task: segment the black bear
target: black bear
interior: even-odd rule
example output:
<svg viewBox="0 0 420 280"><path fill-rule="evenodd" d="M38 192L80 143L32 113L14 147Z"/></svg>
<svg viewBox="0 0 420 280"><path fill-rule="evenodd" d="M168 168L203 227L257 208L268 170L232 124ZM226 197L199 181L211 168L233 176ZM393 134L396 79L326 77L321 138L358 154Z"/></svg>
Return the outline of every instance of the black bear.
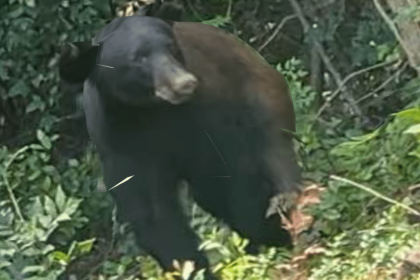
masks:
<svg viewBox="0 0 420 280"><path fill-rule="evenodd" d="M69 84L83 85L83 103L89 135L97 147L107 188L111 188L128 177L132 178L110 191L117 206L119 219L130 222L134 229L138 244L157 260L164 269L173 270L173 261L194 260L197 269L208 268L208 260L198 248L199 239L190 227L179 205L177 183L181 180L188 180L195 201L204 209L250 240L250 252L260 245L275 246L288 246L292 242L289 233L281 227L280 215L266 215L273 197L299 192L300 170L296 162L293 146L293 134L287 131L295 132L295 119L293 105L286 80L252 49L227 32L201 23L174 22L146 16L129 16L115 19L97 34L92 42L69 44L64 47L60 68L61 78ZM205 280L218 279L211 272L207 271Z"/></svg>

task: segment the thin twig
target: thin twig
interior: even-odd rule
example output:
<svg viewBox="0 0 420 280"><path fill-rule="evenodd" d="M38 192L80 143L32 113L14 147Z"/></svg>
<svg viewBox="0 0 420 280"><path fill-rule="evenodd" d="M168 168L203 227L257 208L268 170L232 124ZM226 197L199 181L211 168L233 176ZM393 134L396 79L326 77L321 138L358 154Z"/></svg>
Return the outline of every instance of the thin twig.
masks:
<svg viewBox="0 0 420 280"><path fill-rule="evenodd" d="M352 185L365 191L381 199L390 203L398 206L410 212L415 215L420 216L420 212L402 203L388 197L370 188L355 182L348 179L333 175L329 177L334 180L343 182Z"/></svg>
<svg viewBox="0 0 420 280"><path fill-rule="evenodd" d="M5 183L7 190L9 194L9 197L11 201L16 213L20 220L20 221L24 221L24 218L21 212L19 205L15 196L13 192L13 190L8 179L8 175L7 173L9 168L15 159L21 154L30 148L26 146L20 149L14 154L12 156L9 160L5 165L5 167L3 171L3 179Z"/></svg>
<svg viewBox="0 0 420 280"><path fill-rule="evenodd" d="M272 40L276 37L281 30L288 21L297 17L297 15L296 14L292 14L294 15L285 16L277 26L275 30L267 40L259 47L257 51L260 52L269 44L270 44Z"/></svg>
<svg viewBox="0 0 420 280"><path fill-rule="evenodd" d="M200 21L204 21L204 20L196 10L190 1L191 0L185 0L187 3L188 7L196 18L197 19Z"/></svg>
<svg viewBox="0 0 420 280"><path fill-rule="evenodd" d="M331 74L337 86L341 85L342 81L341 76L335 68L326 53L323 47L319 41L313 38L313 43L316 49L327 69ZM302 10L300 6L296 0L289 0L299 19L301 23L305 33L307 33L310 29L310 25L306 19ZM355 99L350 92L346 92L348 93L344 96L347 100L349 104L352 109L358 116L362 116L362 111L357 107L355 103ZM346 89L343 85L343 89L346 90Z"/></svg>
<svg viewBox="0 0 420 280"><path fill-rule="evenodd" d="M360 102L365 100L376 94L379 91L389 84L392 81L398 77L406 68L409 65L408 62L405 62L402 67L389 77L378 87L372 91L362 97L356 101L356 104L360 103Z"/></svg>
<svg viewBox="0 0 420 280"><path fill-rule="evenodd" d="M317 120L323 112L330 104L339 94L345 87L345 84L351 79L359 75L375 69L380 68L394 63L399 60L398 59L394 59L396 60L382 62L366 68L361 69L351 73L342 80L337 89L332 93L330 97L321 107L318 111L316 117ZM357 104L357 101L354 103Z"/></svg>
<svg viewBox="0 0 420 280"><path fill-rule="evenodd" d="M408 191L412 191L411 192L415 190L420 189L420 184L417 184L413 185L408 188L410 190Z"/></svg>
<svg viewBox="0 0 420 280"><path fill-rule="evenodd" d="M229 0L228 5L227 11L226 13L226 17L229 18L230 18L232 9L232 0Z"/></svg>
<svg viewBox="0 0 420 280"><path fill-rule="evenodd" d="M397 27L390 17L387 15L385 11L381 5L378 0L373 0L373 2L375 6L379 13L387 24L400 44L402 45L400 46L404 46L404 41L401 36L399 32Z"/></svg>

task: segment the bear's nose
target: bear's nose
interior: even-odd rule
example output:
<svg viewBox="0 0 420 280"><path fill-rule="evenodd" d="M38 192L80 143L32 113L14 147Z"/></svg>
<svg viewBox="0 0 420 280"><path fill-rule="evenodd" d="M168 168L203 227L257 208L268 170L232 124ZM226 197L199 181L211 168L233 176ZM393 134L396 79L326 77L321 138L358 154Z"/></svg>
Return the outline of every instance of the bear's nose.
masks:
<svg viewBox="0 0 420 280"><path fill-rule="evenodd" d="M182 95L188 95L193 94L198 84L197 78L193 75L188 73L184 73L184 74L179 76L175 79L172 82L172 88L175 93Z"/></svg>

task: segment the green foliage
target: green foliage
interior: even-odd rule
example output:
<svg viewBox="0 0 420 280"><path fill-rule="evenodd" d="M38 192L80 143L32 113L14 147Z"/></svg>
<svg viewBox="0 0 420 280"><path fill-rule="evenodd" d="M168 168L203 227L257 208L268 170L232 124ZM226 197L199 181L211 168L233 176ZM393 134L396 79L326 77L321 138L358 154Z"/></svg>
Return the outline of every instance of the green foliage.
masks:
<svg viewBox="0 0 420 280"><path fill-rule="evenodd" d="M395 276L399 264L407 251L417 248L420 241L420 226L410 226L405 219L406 213L397 207L393 207L380 215L376 221L356 230L339 232L332 240L328 242L328 250L322 258L320 258L314 267L310 280L324 279L329 280L356 279L396 279Z"/></svg>
<svg viewBox="0 0 420 280"><path fill-rule="evenodd" d="M247 241L242 239L236 234L231 232L225 228L221 227L212 228L208 226L201 225L201 229L205 229L206 233L200 235L204 241L201 246L202 250L206 251L210 258L213 265L213 271L227 280L238 280L243 279L258 280L256 279L268 280L272 279L273 270L279 262L285 260L287 255L284 251L271 248L258 256L249 256L244 253L244 248L247 244ZM144 256L136 258L130 258L124 257L117 262L113 263L108 263L105 267L112 268L102 272L102 279L114 279L115 275L124 275L127 269L128 264L135 262L139 262L141 266L141 270L146 278L152 280L172 280L170 273L162 276L162 271L156 262L148 256ZM195 280L201 280L200 276L196 276ZM202 216L208 216L203 213ZM188 268L183 267L188 271Z"/></svg>
<svg viewBox="0 0 420 280"><path fill-rule="evenodd" d="M309 86L304 83L303 79L307 77L308 73L304 68L301 61L293 58L281 65L279 63L275 68L285 77L289 85L294 107L296 122L296 130L297 134L304 144L300 148L301 155L303 153L301 165L305 166L309 176L316 180L321 180L329 171L331 167L326 154L327 152L322 148L327 144L321 141L319 130L315 129L315 119L316 113L314 110L314 104L317 98L317 93ZM311 155L312 160L307 160L308 156L306 155Z"/></svg>
<svg viewBox="0 0 420 280"><path fill-rule="evenodd" d="M64 192L60 184L61 176L50 162L49 152L56 137L49 137L39 130L37 134L39 143L35 143L24 147L12 154L4 147L0 152L0 172L2 176L0 183L0 214L0 267L1 279L40 279L55 279L63 271L64 266L59 263L65 260L69 262L71 253L66 258L60 257L60 253L56 248L67 243L78 229L88 221L79 210L81 199L69 196ZM82 243L74 242L75 246L79 248L87 247Z"/></svg>
<svg viewBox="0 0 420 280"><path fill-rule="evenodd" d="M204 21L201 23L205 24L220 28L225 26L226 24L231 23L231 21L230 17L219 16L219 15L214 18L209 20Z"/></svg>
<svg viewBox="0 0 420 280"><path fill-rule="evenodd" d="M413 130L417 125L418 109L410 109L397 114L395 118L386 125L369 134L358 137L353 137L350 141L341 143L331 150L330 154L334 163L335 173L343 174L355 181L373 186L381 193L391 194L410 183L414 184L420 180L420 161L414 157L420 143L411 135L405 133L409 127ZM380 206L382 202L372 201L372 197L368 193L357 192L353 189L343 187L341 183L332 183L328 192L325 196L324 201L319 207L317 211L320 220L326 225L323 230L331 234L335 234L364 224L374 217L367 215L368 210Z"/></svg>
<svg viewBox="0 0 420 280"><path fill-rule="evenodd" d="M6 116L6 128L13 119L30 120L26 124L26 128L36 126L40 121L43 129L49 130L55 121L54 116L60 95L58 84L57 67L59 56L60 44L65 42L90 40L95 31L99 29L104 24L104 20L93 5L92 1L71 1L39 2L29 1L10 1L6 4L0 5L0 41L5 43L0 45L0 95L4 101L7 97L11 103L19 104L13 112L9 112Z"/></svg>
<svg viewBox="0 0 420 280"><path fill-rule="evenodd" d="M310 279L359 279L382 268L381 279L394 279L397 265L401 260L401 255L411 249L415 248L420 241L419 226L407 224L406 212L397 206L390 208L377 198L366 192L351 188L340 182L331 182L328 189L323 198L323 202L315 208L314 212L317 216L318 226L323 232L334 238L328 240L328 249L324 257L319 259L314 268L314 272ZM420 181L420 162L417 155L420 144L418 127L420 119L420 111L417 107L394 114L395 118L387 124L371 133L358 137L354 137L349 141L336 146L331 152L337 173L342 174L359 182L367 184L379 193L393 197L395 193L407 192L407 187ZM404 205L419 207L419 202L415 197L405 196L403 201Z"/></svg>
<svg viewBox="0 0 420 280"><path fill-rule="evenodd" d="M306 124L305 123L311 120L315 116L312 114L311 116L311 110L316 98L317 94L310 86L304 84L303 79L308 76L308 72L304 68L301 61L297 60L296 58L292 58L283 65L279 64L276 66L276 70L280 72L286 79L289 85L294 107L296 117L297 129L298 134L304 133Z"/></svg>

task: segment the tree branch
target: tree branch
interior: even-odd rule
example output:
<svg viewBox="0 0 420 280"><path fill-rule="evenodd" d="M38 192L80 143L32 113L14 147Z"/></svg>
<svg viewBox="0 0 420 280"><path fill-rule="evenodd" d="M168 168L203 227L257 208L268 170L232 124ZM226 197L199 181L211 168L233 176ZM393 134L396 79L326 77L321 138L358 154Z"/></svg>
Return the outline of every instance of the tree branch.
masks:
<svg viewBox="0 0 420 280"><path fill-rule="evenodd" d="M394 59L396 60L382 62L372 66L358 70L349 74L349 75L345 77L345 79L341 81L340 85L338 87L331 95L330 99L326 101L318 111L316 117L317 120L323 112L331 103L338 95L341 91L341 90L345 88L345 84L351 79L359 75L369 71L389 65L394 63L399 60L398 59ZM357 104L357 101L355 101L355 104Z"/></svg>
<svg viewBox="0 0 420 280"><path fill-rule="evenodd" d="M277 36L280 31L285 25L288 21L297 17L297 16L298 15L295 14L291 15L284 17L280 23L277 26L275 30L272 34L257 50L259 52L260 52L269 44L270 44L273 39Z"/></svg>
<svg viewBox="0 0 420 280"><path fill-rule="evenodd" d="M333 65L319 41L313 38L314 47L320 56L327 69L331 74L336 84L340 90L335 92L340 92L342 90L347 90L340 75ZM310 29L310 25L306 19L299 4L296 0L289 0L289 1L296 13L301 23L305 33L307 33ZM355 99L348 90L347 93L344 97L348 101L353 112L359 116L363 116L361 110L357 107Z"/></svg>

